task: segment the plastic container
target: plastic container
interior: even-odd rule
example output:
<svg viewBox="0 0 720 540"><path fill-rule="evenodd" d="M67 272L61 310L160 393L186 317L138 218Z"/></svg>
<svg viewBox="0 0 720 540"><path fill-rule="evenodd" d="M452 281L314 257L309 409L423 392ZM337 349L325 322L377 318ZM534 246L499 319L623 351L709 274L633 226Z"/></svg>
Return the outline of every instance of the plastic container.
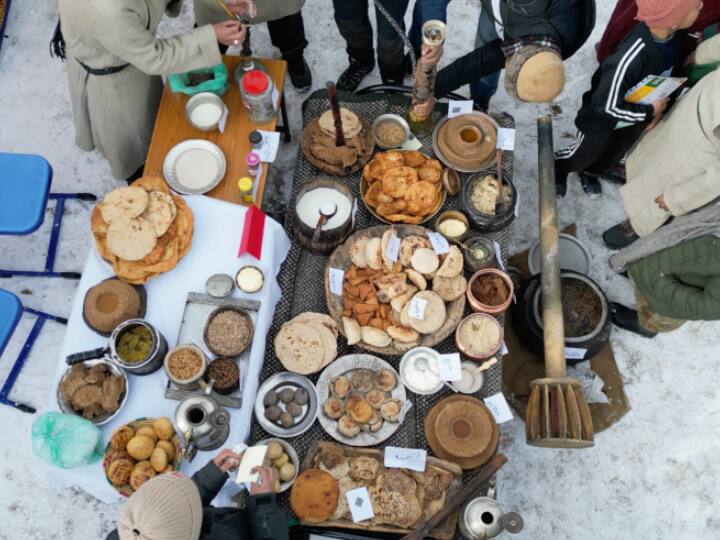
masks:
<svg viewBox="0 0 720 540"><path fill-rule="evenodd" d="M250 152L246 157L246 162L248 173L251 176L256 177L260 169L260 158L258 154L254 152Z"/></svg>
<svg viewBox="0 0 720 540"><path fill-rule="evenodd" d="M204 92L211 92L219 96L223 96L229 87L228 80L228 72L225 65L222 63L208 68L203 68L184 73L176 74L169 74L168 79L171 91L188 95L193 95ZM189 85L189 77L196 74L209 74L214 77L209 80L193 86Z"/></svg>
<svg viewBox="0 0 720 540"><path fill-rule="evenodd" d="M275 106L273 102L273 82L267 74L257 69L248 72L242 79L240 90L243 102L248 111L251 122L258 124L263 124L268 122L274 118L276 114Z"/></svg>
<svg viewBox="0 0 720 540"><path fill-rule="evenodd" d="M257 130L253 130L249 135L249 141L251 145L254 150L258 149L262 146L263 138L261 133Z"/></svg>
<svg viewBox="0 0 720 540"><path fill-rule="evenodd" d="M240 192L242 198L245 203L250 204L254 203L253 190L253 182L252 178L246 176L239 179L238 184L238 188Z"/></svg>

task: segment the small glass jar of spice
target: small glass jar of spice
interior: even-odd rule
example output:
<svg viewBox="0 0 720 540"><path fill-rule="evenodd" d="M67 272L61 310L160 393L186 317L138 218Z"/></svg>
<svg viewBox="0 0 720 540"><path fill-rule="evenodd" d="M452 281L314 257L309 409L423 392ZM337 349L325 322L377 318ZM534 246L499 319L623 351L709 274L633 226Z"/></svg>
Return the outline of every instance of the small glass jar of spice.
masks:
<svg viewBox="0 0 720 540"><path fill-rule="evenodd" d="M254 152L250 152L246 157L246 162L248 174L253 177L257 177L259 171L260 165L260 158L258 154Z"/></svg>
<svg viewBox="0 0 720 540"><path fill-rule="evenodd" d="M276 114L275 106L273 102L273 90L274 86L272 81L266 73L256 69L250 71L243 76L240 88L241 96L244 104L247 109L252 122L258 124L262 124L271 120Z"/></svg>

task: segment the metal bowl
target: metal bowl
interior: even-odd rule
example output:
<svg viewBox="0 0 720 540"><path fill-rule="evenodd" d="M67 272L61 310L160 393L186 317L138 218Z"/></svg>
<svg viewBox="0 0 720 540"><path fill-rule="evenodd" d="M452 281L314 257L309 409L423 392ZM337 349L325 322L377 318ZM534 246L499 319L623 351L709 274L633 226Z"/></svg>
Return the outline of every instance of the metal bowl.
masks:
<svg viewBox="0 0 720 540"><path fill-rule="evenodd" d="M304 376L289 372L281 372L273 375L263 382L258 391L254 407L255 416L261 427L270 434L276 437L287 438L294 437L303 433L309 429L317 418L319 407L319 400L317 390L310 380ZM300 422L288 428L283 427L265 418L265 408L263 404L263 399L266 393L272 390L280 390L286 387L302 388L308 392L308 402L304 407Z"/></svg>
<svg viewBox="0 0 720 540"><path fill-rule="evenodd" d="M380 116L372 123L372 134L377 146L382 149L386 150L398 148L407 142L410 137L410 128L407 122L403 117L396 114L387 113ZM384 145L381 140L377 137L376 132L379 125L385 121L393 121L401 126L405 133L405 138L399 145L391 146Z"/></svg>
<svg viewBox="0 0 720 540"><path fill-rule="evenodd" d="M129 392L129 383L128 378L123 370L115 364L109 361L102 359L96 359L94 360L88 360L80 363L86 368L90 368L96 365L103 364L113 375L120 376L123 380L125 385L125 389L121 396L118 409L111 413L106 413L90 420L94 425L102 425L110 421L121 411L127 400ZM69 374L72 368L68 368L61 378L57 386L56 394L58 406L61 412L81 416L64 398L60 389L61 384Z"/></svg>
<svg viewBox="0 0 720 540"><path fill-rule="evenodd" d="M215 94L210 92L202 92L195 95L189 99L185 106L185 115L188 122L195 128L199 130L208 132L217 129L225 107L223 100ZM209 104L216 105L219 109L221 113L217 121L209 125L201 125L194 122L191 117L193 110L199 106Z"/></svg>
<svg viewBox="0 0 720 540"><path fill-rule="evenodd" d="M272 442L276 442L282 446L283 450L288 456L290 461L295 466L295 474L292 480L281 482L280 487L280 492L283 492L289 489L299 474L300 464L299 458L294 448L287 442L281 439L275 438L268 438L257 442L253 445L256 446L267 445Z"/></svg>
<svg viewBox="0 0 720 540"><path fill-rule="evenodd" d="M563 270L570 270L585 275L589 274L590 264L590 256L588 251L576 237L565 233L560 233L559 238L560 268ZM540 240L536 240L528 251L528 264L531 275L535 275L541 272Z"/></svg>

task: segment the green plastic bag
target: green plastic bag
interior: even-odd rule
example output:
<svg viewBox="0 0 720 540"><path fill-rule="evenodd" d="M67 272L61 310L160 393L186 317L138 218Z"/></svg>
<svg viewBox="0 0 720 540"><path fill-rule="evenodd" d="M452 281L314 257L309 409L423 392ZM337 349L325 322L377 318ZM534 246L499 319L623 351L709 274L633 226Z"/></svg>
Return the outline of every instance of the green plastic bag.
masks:
<svg viewBox="0 0 720 540"><path fill-rule="evenodd" d="M63 468L73 468L91 464L101 459L103 454L102 433L93 423L78 416L56 412L50 412L42 415L33 422L32 429L32 445L34 454L40 459L51 465Z"/></svg>
<svg viewBox="0 0 720 540"><path fill-rule="evenodd" d="M222 63L209 68L203 68L180 74L169 74L168 79L172 92L177 92L189 95L193 95L203 92L211 92L220 96L224 95L229 87L228 82L228 72L226 66ZM190 86L188 78L190 74L203 74L208 73L213 75L213 79L206 81L194 86Z"/></svg>

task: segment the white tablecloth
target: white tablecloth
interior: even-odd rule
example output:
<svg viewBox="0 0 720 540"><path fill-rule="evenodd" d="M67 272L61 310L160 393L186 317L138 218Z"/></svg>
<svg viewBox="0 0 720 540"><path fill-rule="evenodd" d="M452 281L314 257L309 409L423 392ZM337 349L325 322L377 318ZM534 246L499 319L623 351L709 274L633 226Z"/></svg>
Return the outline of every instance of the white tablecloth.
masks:
<svg viewBox="0 0 720 540"><path fill-rule="evenodd" d="M290 241L280 224L266 217L261 261L247 254L237 257L246 208L203 196L186 197L195 217L195 229L192 248L173 270L152 280L146 285L148 296L146 319L164 335L170 347L176 344L188 292L205 292L205 282L210 275L221 272L234 276L241 266L252 263L261 268L265 276L265 284L259 292L252 294L242 293L236 289L233 296L261 301L244 384L242 408L228 409L231 415L230 434L224 446L231 448L247 439L265 351L266 340L276 305L282 294L275 277L290 248ZM56 375L57 382L67 367L64 361L67 355L104 346L108 340L91 331L82 319L82 303L87 290L100 281L112 275L110 268L94 251L90 253L80 281L68 325ZM162 368L152 375L142 376L129 375L129 397L124 407L113 421L101 427L105 443L114 428L139 417L166 416L172 419L179 402L163 398L167 380ZM49 483L60 488L76 485L106 503L122 499L105 478L101 461L90 466L67 470L46 466ZM215 456L216 452L199 452L192 463L183 463L181 470L189 476ZM215 502L224 506L239 489L230 479ZM47 407L51 410L58 410L53 392Z"/></svg>

